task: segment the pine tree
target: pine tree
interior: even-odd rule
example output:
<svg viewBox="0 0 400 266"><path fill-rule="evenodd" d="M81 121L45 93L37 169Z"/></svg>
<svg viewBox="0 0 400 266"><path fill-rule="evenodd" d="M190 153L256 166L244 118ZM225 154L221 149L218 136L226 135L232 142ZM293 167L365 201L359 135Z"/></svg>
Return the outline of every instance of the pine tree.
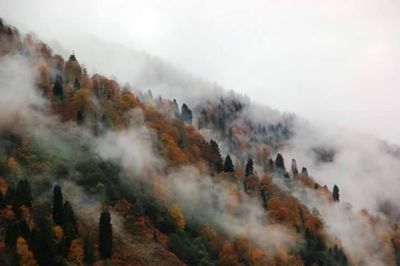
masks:
<svg viewBox="0 0 400 266"><path fill-rule="evenodd" d="M16 239L18 238L19 234L19 229L18 224L14 221L10 221L12 222L9 222L6 228L5 235L5 243L8 248L14 248L16 244Z"/></svg>
<svg viewBox="0 0 400 266"><path fill-rule="evenodd" d="M87 236L84 240L84 262L89 265L92 265L93 261L94 263L94 258L93 249L92 245L88 237Z"/></svg>
<svg viewBox="0 0 400 266"><path fill-rule="evenodd" d="M334 201L340 202L339 201L339 189L337 185L334 185L332 194Z"/></svg>
<svg viewBox="0 0 400 266"><path fill-rule="evenodd" d="M296 177L298 176L298 172L297 163L295 159L292 159L291 169L292 171L293 176Z"/></svg>
<svg viewBox="0 0 400 266"><path fill-rule="evenodd" d="M223 163L219 148L217 142L216 142L212 139L210 140L211 152L211 157L213 169L217 172L221 172L223 169Z"/></svg>
<svg viewBox="0 0 400 266"><path fill-rule="evenodd" d="M250 158L251 159L248 159L246 166L245 172L246 176L254 175L253 162L254 161Z"/></svg>
<svg viewBox="0 0 400 266"><path fill-rule="evenodd" d="M53 93L54 97L58 97L62 98L64 93L63 85L63 81L61 77L62 76L57 76L56 79L55 84L54 82Z"/></svg>
<svg viewBox="0 0 400 266"><path fill-rule="evenodd" d="M103 211L101 214L99 222L99 250L100 254L103 259L106 259L111 257L112 247L112 229L110 213L107 211Z"/></svg>
<svg viewBox="0 0 400 266"><path fill-rule="evenodd" d="M285 170L285 166L283 157L279 152L275 160L275 165L278 170L279 168L279 170L284 172Z"/></svg>
<svg viewBox="0 0 400 266"><path fill-rule="evenodd" d="M226 172L233 173L234 171L234 166L230 156L228 155L230 154L228 154L225 159L224 168L224 172Z"/></svg>
<svg viewBox="0 0 400 266"><path fill-rule="evenodd" d="M58 184L54 187L53 194L53 219L56 225L62 225L63 223L63 198L61 188Z"/></svg>
<svg viewBox="0 0 400 266"><path fill-rule="evenodd" d="M192 112L189 108L185 103L183 103L181 109L181 117L184 122L190 124L192 123Z"/></svg>

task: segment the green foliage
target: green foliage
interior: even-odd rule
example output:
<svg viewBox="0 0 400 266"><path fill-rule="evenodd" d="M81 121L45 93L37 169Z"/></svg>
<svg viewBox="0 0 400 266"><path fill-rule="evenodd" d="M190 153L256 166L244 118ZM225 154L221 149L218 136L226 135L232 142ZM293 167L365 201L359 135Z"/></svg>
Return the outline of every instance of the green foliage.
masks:
<svg viewBox="0 0 400 266"><path fill-rule="evenodd" d="M168 243L168 248L173 252L183 261L189 265L199 265L201 261L201 265L213 265L211 261L210 256L206 248L205 239L199 238L194 239L189 236L185 231L179 231L170 235Z"/></svg>

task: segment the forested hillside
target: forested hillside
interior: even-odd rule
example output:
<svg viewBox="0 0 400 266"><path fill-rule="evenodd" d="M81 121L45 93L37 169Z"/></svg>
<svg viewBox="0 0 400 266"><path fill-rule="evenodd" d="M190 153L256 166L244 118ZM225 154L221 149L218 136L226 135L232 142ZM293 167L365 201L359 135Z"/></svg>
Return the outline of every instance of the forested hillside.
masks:
<svg viewBox="0 0 400 266"><path fill-rule="evenodd" d="M166 99L144 89L120 85L118 81L87 71L77 55L65 58L53 53L50 47L29 35L23 35L0 19L0 265L292 265L395 265L400 263L400 235L397 219L392 219L391 206L386 205L386 214L377 215L366 210L354 211L349 203L342 203L339 186L328 187L315 181L307 166L297 165L296 158L286 158L283 152L296 132L297 116L255 107L247 98L231 93L223 93L192 105L173 99ZM317 146L313 152L322 162L332 160L336 151ZM359 238L349 240L332 221L342 219L341 226L350 228Z"/></svg>

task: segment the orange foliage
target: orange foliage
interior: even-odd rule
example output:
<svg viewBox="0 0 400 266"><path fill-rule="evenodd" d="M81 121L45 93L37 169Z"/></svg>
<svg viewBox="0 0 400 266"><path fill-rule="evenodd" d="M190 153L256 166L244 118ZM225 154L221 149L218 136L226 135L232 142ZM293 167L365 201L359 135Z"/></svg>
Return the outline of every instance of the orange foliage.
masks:
<svg viewBox="0 0 400 266"><path fill-rule="evenodd" d="M222 265L231 266L240 265L237 255L234 250L231 244L227 241L225 241L220 252L219 251L218 261L218 265Z"/></svg>
<svg viewBox="0 0 400 266"><path fill-rule="evenodd" d="M75 264L73 265L83 266L84 264L83 259L84 261L84 249L81 240L77 239L75 239L71 241L71 242L68 255L68 261L70 261L70 262Z"/></svg>
<svg viewBox="0 0 400 266"><path fill-rule="evenodd" d="M20 265L23 266L34 266L38 265L38 264L35 259L32 252L30 251L26 242L24 238L20 237L19 236L16 242L17 252L20 257Z"/></svg>
<svg viewBox="0 0 400 266"><path fill-rule="evenodd" d="M162 133L160 138L167 152L168 158L178 165L188 163L188 159L185 153L178 147L176 143L173 139L172 137L165 133Z"/></svg>
<svg viewBox="0 0 400 266"><path fill-rule="evenodd" d="M64 234L63 230L61 226L57 225L58 226L54 226L53 229L55 236L57 241L61 241L62 238Z"/></svg>

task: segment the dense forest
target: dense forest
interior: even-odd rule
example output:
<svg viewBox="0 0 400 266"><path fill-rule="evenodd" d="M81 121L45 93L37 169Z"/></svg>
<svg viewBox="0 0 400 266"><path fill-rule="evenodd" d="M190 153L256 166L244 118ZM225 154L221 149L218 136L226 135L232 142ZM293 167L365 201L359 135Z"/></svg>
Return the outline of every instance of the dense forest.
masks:
<svg viewBox="0 0 400 266"><path fill-rule="evenodd" d="M95 73L90 74L79 61L79 56L72 54L68 59L53 53L50 47L28 34L23 35L0 19L0 87L1 91L0 126L0 265L289 265L400 265L400 233L397 220L374 214L366 210L356 211L340 199L340 184L330 188L316 182L305 166L298 166L295 158L285 158L284 148L295 133L296 116L274 112L257 121L250 113L251 103L245 98L233 93L227 93L191 104L152 95L151 91L120 84L116 81ZM361 245L359 249L344 244L344 240L323 218L328 209L338 219L352 217L372 240L363 246L356 240L354 246ZM322 161L332 161L336 151L317 147L313 153Z"/></svg>

